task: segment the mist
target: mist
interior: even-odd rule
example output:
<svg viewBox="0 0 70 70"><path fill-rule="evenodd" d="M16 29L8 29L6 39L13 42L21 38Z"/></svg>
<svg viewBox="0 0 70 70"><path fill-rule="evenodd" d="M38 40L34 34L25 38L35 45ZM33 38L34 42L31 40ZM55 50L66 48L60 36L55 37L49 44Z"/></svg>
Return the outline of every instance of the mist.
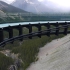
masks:
<svg viewBox="0 0 70 70"><path fill-rule="evenodd" d="M69 13L70 11L70 0L44 0L39 2L41 2L41 3L50 9L52 9L52 11L56 12L60 12Z"/></svg>
<svg viewBox="0 0 70 70"><path fill-rule="evenodd" d="M31 10L32 7L31 7L31 5L34 6L37 11L46 12L48 11L48 12L53 12L53 13L69 13L70 12L70 0L1 0L8 3L9 5L10 3L15 3L14 6L15 6L22 9L21 7L21 3L24 6L24 2L26 2L27 4L30 4L29 6L25 6L27 12L29 9L30 8L30 10ZM24 11L25 9L23 9ZM29 11L30 13L31 11ZM20 7L19 6L20 6ZM23 8L24 8L24 7ZM30 7L31 7L31 8ZM41 8L40 8L41 7Z"/></svg>
<svg viewBox="0 0 70 70"><path fill-rule="evenodd" d="M15 0L0 0L1 1L3 1L9 4L12 4L10 3L17 1Z"/></svg>

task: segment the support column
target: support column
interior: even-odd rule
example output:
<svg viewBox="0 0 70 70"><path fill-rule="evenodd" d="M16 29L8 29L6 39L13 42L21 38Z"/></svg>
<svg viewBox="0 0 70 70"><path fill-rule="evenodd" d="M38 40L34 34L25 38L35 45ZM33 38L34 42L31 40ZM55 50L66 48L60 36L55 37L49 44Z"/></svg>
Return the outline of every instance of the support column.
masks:
<svg viewBox="0 0 70 70"><path fill-rule="evenodd" d="M38 27L38 31L41 31L41 24L39 22ZM41 38L41 32L39 32L38 37Z"/></svg>
<svg viewBox="0 0 70 70"><path fill-rule="evenodd" d="M8 29L9 35L9 39L12 38L13 38L13 30L12 26L9 26ZM13 41L9 42L12 43L13 43Z"/></svg>
<svg viewBox="0 0 70 70"><path fill-rule="evenodd" d="M19 31L19 35L20 37L23 33L22 25L19 24L19 29L18 27ZM19 40L22 41L24 39L22 38Z"/></svg>
<svg viewBox="0 0 70 70"><path fill-rule="evenodd" d="M55 35L57 35L58 37L59 33L59 23L57 21L56 26L56 31Z"/></svg>
<svg viewBox="0 0 70 70"><path fill-rule="evenodd" d="M1 29L0 27L0 43L4 40L3 31L2 27Z"/></svg>
<svg viewBox="0 0 70 70"><path fill-rule="evenodd" d="M48 33L47 31L47 36L51 37L50 36L50 30L51 32L50 27L50 23L48 21L47 25Z"/></svg>
<svg viewBox="0 0 70 70"><path fill-rule="evenodd" d="M32 26L33 25L29 24L29 33L32 33ZM30 39L32 39L32 35L31 37L32 34L28 34L30 35L29 38Z"/></svg>
<svg viewBox="0 0 70 70"><path fill-rule="evenodd" d="M9 27L9 31L8 29L9 33L9 38L13 38L13 29L10 25Z"/></svg>
<svg viewBox="0 0 70 70"><path fill-rule="evenodd" d="M65 26L64 30L64 34L67 35L68 25L67 27L67 22L65 22L66 27L65 25L64 28Z"/></svg>
<svg viewBox="0 0 70 70"><path fill-rule="evenodd" d="M19 25L19 36L23 34L22 30L23 32L22 28L22 25Z"/></svg>

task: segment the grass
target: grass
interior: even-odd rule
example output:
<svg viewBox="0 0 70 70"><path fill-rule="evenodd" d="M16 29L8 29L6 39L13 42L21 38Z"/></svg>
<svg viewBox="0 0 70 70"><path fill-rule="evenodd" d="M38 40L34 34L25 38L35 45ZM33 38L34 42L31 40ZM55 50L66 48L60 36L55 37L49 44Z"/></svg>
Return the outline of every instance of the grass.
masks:
<svg viewBox="0 0 70 70"><path fill-rule="evenodd" d="M23 62L23 66L24 70L26 70L26 68L31 64L29 63L36 62L34 61L38 58L36 58L38 51L39 53L39 48L42 47L47 43L53 40L54 39L58 38L58 37L54 35L50 36L52 37L42 36L42 38L35 38L31 40L30 39L28 40L23 41L22 45L19 45L19 41L15 41L14 44L11 45L9 44L6 45L6 49L11 49L13 53L14 51L15 54L19 53L20 55L19 56L20 60L21 58ZM59 39L61 37L63 37L63 35L59 35Z"/></svg>
<svg viewBox="0 0 70 70"><path fill-rule="evenodd" d="M50 42L54 39L59 38L65 36L61 34L61 35L58 36L52 35L49 37L45 36L47 35L43 36L41 37L43 38L34 37L33 39L23 40L22 44L20 45L21 42L17 41L16 41L12 44L7 44L4 49L9 49L14 53L16 54L19 53L19 58L22 59L23 62L22 65L23 70L27 70L26 69L31 63L36 61L37 60L39 59L36 57L39 51L39 48L44 46L46 43ZM29 32L28 31L25 27L23 30L23 34L24 32L25 34ZM34 26L33 31L37 30ZM16 32L18 31L14 30L16 34L18 33ZM43 27L42 29L44 30L46 28ZM6 34L6 32L4 33ZM7 36L8 35L6 35L6 36ZM14 34L14 36L15 36L15 35Z"/></svg>
<svg viewBox="0 0 70 70"><path fill-rule="evenodd" d="M8 57L1 53L0 54L0 70L9 70L7 69L12 63L13 65L13 61L12 58Z"/></svg>

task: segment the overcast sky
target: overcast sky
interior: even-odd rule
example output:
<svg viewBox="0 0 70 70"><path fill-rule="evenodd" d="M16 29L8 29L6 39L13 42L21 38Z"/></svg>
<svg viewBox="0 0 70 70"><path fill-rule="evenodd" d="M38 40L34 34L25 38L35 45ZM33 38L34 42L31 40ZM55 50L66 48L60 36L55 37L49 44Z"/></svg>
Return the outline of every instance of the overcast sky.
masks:
<svg viewBox="0 0 70 70"><path fill-rule="evenodd" d="M61 11L65 11L66 12L70 11L70 0L41 0L43 4L44 4L50 8L50 7L57 10Z"/></svg>
<svg viewBox="0 0 70 70"><path fill-rule="evenodd" d="M9 4L13 2L14 1L16 0L1 0Z"/></svg>
<svg viewBox="0 0 70 70"><path fill-rule="evenodd" d="M63 11L61 10L66 11L70 11L70 0L37 0L40 2L50 8L56 9L57 11L57 9ZM14 1L16 0L1 0L8 3L9 4L13 2ZM30 2L32 0L27 0L25 1ZM19 1L20 1L21 0L19 0ZM24 1L25 0L23 0L23 1Z"/></svg>
<svg viewBox="0 0 70 70"><path fill-rule="evenodd" d="M51 4L51 3L58 6L70 8L70 0L37 0L40 2L46 4L44 5ZM16 0L1 0L8 3L9 3L9 4L13 2L14 1ZM32 1L30 0L25 0L27 1ZM24 1L24 0L23 0L23 1Z"/></svg>
<svg viewBox="0 0 70 70"><path fill-rule="evenodd" d="M70 0L37 0L46 4L49 2L55 3L61 6L70 6ZM11 3L16 0L1 0L8 3ZM31 0L27 0L25 1L29 1ZM23 0L23 1L24 1L25 0Z"/></svg>

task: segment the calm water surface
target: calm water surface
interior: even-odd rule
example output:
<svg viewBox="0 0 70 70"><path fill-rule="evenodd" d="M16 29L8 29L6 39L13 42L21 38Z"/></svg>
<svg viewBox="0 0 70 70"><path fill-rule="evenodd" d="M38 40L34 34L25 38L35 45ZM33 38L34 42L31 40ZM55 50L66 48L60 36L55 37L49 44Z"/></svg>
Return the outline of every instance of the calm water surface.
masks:
<svg viewBox="0 0 70 70"><path fill-rule="evenodd" d="M60 22L58 23L63 22L70 22L70 21L38 21L36 22L25 22L13 23L8 23L0 24L0 28L11 26L15 26L21 24L21 25L30 24L28 23L32 24L45 23L49 23L47 22L52 23Z"/></svg>

